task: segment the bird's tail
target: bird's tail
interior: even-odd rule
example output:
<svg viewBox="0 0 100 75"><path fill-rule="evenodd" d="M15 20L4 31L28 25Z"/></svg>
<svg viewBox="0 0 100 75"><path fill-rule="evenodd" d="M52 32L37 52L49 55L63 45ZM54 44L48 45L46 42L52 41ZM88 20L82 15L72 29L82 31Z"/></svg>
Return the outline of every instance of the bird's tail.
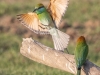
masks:
<svg viewBox="0 0 100 75"><path fill-rule="evenodd" d="M52 36L52 37L54 44L55 49L58 50L65 51L63 50L67 47L69 39L69 35L68 35L65 33L57 29L51 34Z"/></svg>
<svg viewBox="0 0 100 75"><path fill-rule="evenodd" d="M77 70L77 75L80 75L81 73L81 68Z"/></svg>

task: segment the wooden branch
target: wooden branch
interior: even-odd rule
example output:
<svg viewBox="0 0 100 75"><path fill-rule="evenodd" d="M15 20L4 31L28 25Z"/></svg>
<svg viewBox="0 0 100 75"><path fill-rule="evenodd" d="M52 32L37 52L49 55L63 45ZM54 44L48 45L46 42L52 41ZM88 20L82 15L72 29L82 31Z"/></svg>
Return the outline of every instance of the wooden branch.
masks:
<svg viewBox="0 0 100 75"><path fill-rule="evenodd" d="M38 42L30 38L25 38L27 39L23 39L22 46L20 50L20 53L26 57L37 62L44 64L51 67L60 69L64 71L70 72L71 73L76 74L76 66L74 58L74 55L67 54L63 52L60 52L46 46L45 46ZM91 62L87 60L83 67L82 66L81 75L100 75L100 67L97 66Z"/></svg>

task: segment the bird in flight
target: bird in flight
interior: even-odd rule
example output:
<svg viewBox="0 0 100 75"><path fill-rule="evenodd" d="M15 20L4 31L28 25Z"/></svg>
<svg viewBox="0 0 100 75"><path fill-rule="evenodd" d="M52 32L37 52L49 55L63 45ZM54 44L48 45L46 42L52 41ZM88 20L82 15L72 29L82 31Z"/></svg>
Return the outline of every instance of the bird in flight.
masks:
<svg viewBox="0 0 100 75"><path fill-rule="evenodd" d="M19 22L20 20L22 24L27 27L35 33L38 34L42 35L45 34L50 34L52 37L54 44L54 48L57 50L65 51L63 50L67 47L69 39L70 36L63 32L58 29L59 27L59 26L61 19L65 12L68 6L68 1L70 0L50 0L49 6L47 8L42 4L41 3L36 5L34 10L32 11L34 12L30 12L23 14L21 14L17 15L19 20ZM53 27L52 25L53 23Z"/></svg>

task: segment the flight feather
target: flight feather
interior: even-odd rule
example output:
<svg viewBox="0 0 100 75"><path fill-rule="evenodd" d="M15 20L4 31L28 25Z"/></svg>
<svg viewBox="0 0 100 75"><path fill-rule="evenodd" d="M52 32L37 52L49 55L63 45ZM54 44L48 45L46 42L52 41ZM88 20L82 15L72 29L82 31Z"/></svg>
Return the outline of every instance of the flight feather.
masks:
<svg viewBox="0 0 100 75"><path fill-rule="evenodd" d="M50 3L48 7L48 10L53 18L53 19L55 22L57 27L59 27L59 22L60 24L61 19L65 12L67 7L68 7L68 1L70 0L50 0Z"/></svg>
<svg viewBox="0 0 100 75"><path fill-rule="evenodd" d="M22 21L20 22L34 32L38 34L49 34L47 27L47 26L42 25L40 22L36 13L29 12L29 13L17 15L19 20Z"/></svg>

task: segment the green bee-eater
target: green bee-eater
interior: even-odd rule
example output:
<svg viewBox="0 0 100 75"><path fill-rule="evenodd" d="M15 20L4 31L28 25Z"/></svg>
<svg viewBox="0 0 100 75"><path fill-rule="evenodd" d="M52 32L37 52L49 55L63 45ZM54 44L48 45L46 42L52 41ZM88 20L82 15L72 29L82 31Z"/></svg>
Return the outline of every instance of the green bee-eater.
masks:
<svg viewBox="0 0 100 75"><path fill-rule="evenodd" d="M80 75L81 73L81 68L84 63L85 63L88 53L88 46L84 37L85 36L80 36L77 41L75 51L75 58L77 69L77 75Z"/></svg>
<svg viewBox="0 0 100 75"><path fill-rule="evenodd" d="M67 47L69 39L69 35L68 35L64 33L59 30L58 29L60 21L62 17L65 12L66 8L68 4L68 1L70 0L50 0L50 3L47 9L46 8L43 4L37 4L35 7L34 11L33 12L25 13L27 14L22 14L18 15L18 18L23 24L24 25L37 34L50 34L52 37L54 44L55 49L58 50L63 50L61 51L65 50L63 49ZM51 24L55 25L52 27Z"/></svg>

